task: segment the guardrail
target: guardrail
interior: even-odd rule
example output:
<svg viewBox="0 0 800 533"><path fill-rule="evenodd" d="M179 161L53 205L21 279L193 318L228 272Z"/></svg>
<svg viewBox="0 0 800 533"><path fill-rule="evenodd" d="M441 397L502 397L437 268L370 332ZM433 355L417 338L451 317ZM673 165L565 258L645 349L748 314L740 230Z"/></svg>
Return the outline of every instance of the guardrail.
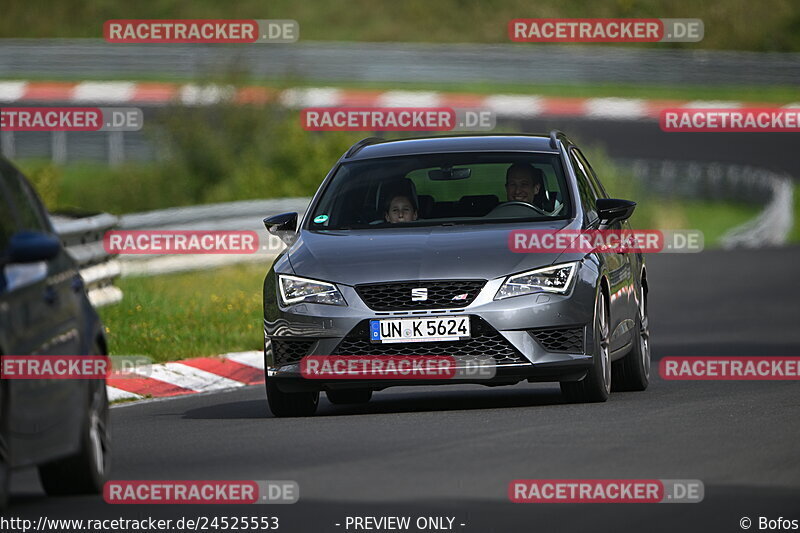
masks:
<svg viewBox="0 0 800 533"><path fill-rule="evenodd" d="M276 199L245 201L175 208L125 215L120 218L120 229L129 230L140 229L199 230L253 230L259 235L261 252L253 254L193 255L126 255L120 257L123 276L152 275L191 270L207 269L234 263L251 262L263 262L268 264L272 259L284 246L278 237L267 234L262 222L265 217L285 212L297 212L303 215L311 198L282 198Z"/></svg>
<svg viewBox="0 0 800 533"><path fill-rule="evenodd" d="M721 237L721 246L726 249L741 247L750 248L785 245L792 227L794 214L793 198L794 184L790 176L761 168L742 165L681 161L637 159L624 162L632 169L635 177L641 181L645 188L662 196L675 196L685 198L699 198L715 200L731 200L763 206L761 213L755 218L730 230Z"/></svg>
<svg viewBox="0 0 800 533"><path fill-rule="evenodd" d="M77 262L86 288L89 299L93 306L100 307L121 301L123 292L113 284L114 280L121 275L121 266L119 260L105 251L103 244L103 237L105 232L117 226L120 220L112 215L104 213L88 217L74 218L56 214L51 217L56 231L70 256Z"/></svg>
<svg viewBox="0 0 800 533"><path fill-rule="evenodd" d="M259 46L246 46L211 44L111 44L98 39L1 39L0 44L0 77L16 79L46 75L82 79L92 77L136 78L143 74L199 78L234 72L258 78L313 80L317 82L398 82L463 83L502 79L505 83L587 83L639 83L679 85L795 85L800 82L800 54L795 53L635 48L620 46L501 43L497 44L460 44L304 41L288 44L270 44L268 54Z"/></svg>

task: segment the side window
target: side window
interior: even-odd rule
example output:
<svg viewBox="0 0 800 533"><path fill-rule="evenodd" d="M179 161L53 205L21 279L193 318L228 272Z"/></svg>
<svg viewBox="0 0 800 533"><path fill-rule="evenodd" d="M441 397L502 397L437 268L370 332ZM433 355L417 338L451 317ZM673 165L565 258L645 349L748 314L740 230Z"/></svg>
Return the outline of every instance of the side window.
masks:
<svg viewBox="0 0 800 533"><path fill-rule="evenodd" d="M586 158L576 147L574 151L576 157L586 171L585 173L589 179L591 185L595 192L597 198L608 198L609 196L597 177L596 174Z"/></svg>
<svg viewBox="0 0 800 533"><path fill-rule="evenodd" d="M48 224L45 219L45 215L35 195L19 172L12 167L7 165L1 165L0 170L2 173L2 180L9 198L8 199L16 213L18 217L18 221L19 229L37 231L48 231Z"/></svg>
<svg viewBox="0 0 800 533"><path fill-rule="evenodd" d="M575 155L576 149L570 150L570 160L576 175L578 188L582 206L586 220L586 225L591 225L599 218L596 209L596 203L597 196L590 184L585 164L580 161Z"/></svg>
<svg viewBox="0 0 800 533"><path fill-rule="evenodd" d="M0 184L0 257L4 254L9 242L10 238L16 231L16 227L4 187Z"/></svg>

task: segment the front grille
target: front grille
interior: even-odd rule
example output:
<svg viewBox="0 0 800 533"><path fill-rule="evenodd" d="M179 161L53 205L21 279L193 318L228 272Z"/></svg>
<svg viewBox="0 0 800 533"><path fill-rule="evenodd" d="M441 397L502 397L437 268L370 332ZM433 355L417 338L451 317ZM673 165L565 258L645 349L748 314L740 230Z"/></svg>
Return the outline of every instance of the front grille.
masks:
<svg viewBox="0 0 800 533"><path fill-rule="evenodd" d="M412 309L431 309L458 308L467 306L474 300L486 282L485 280L442 280L438 281L422 281L356 285L355 288L360 298L373 310L384 311ZM412 289L427 288L427 299L420 301L412 301Z"/></svg>
<svg viewBox="0 0 800 533"><path fill-rule="evenodd" d="M551 352L563 352L584 353L584 327L578 327L576 328L553 328L532 330L531 333L536 340L547 350Z"/></svg>
<svg viewBox="0 0 800 533"><path fill-rule="evenodd" d="M334 351L332 355L417 356L489 356L494 358L498 364L530 363L527 359L501 335L484 321L477 317L471 317L471 338L459 341L396 343L378 343L374 344L369 341L369 321L365 320L358 324L340 343Z"/></svg>
<svg viewBox="0 0 800 533"><path fill-rule="evenodd" d="M299 362L305 356L306 356L314 343L314 340L290 340L271 338L270 342L275 363L275 367L279 367L285 365Z"/></svg>

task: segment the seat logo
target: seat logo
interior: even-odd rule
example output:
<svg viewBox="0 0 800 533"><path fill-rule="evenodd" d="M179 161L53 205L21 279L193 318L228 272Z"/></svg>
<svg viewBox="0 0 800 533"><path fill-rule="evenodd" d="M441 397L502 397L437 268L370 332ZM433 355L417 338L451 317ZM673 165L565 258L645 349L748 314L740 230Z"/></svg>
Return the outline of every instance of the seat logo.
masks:
<svg viewBox="0 0 800 533"><path fill-rule="evenodd" d="M411 301L426 301L428 298L428 288L412 288L411 291Z"/></svg>

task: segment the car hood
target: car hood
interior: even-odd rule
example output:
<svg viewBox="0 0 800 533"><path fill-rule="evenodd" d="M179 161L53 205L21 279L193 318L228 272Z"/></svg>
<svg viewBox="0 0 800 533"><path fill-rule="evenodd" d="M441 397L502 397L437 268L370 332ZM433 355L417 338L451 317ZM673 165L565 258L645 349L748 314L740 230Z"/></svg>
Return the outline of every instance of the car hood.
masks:
<svg viewBox="0 0 800 533"><path fill-rule="evenodd" d="M572 228L568 221L558 221L522 225L490 224L475 226L437 226L410 228L314 232L303 230L288 251L288 257L295 275L350 285L377 282L428 279L491 279L552 264L559 256L561 251L550 253L514 253L508 248L509 234L514 229L559 229Z"/></svg>

